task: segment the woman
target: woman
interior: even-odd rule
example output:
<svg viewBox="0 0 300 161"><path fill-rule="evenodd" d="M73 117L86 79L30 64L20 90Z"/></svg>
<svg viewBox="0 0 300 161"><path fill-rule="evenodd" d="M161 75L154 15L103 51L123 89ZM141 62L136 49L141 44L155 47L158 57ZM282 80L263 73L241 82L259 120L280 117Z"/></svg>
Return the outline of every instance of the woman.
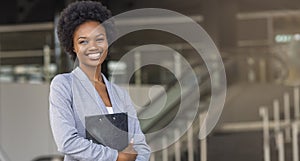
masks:
<svg viewBox="0 0 300 161"><path fill-rule="evenodd" d="M144 134L141 131L139 122L136 116L136 112L132 104L129 96L127 92L114 84L110 83L101 72L101 65L108 54L108 43L111 39L112 26L100 24L111 17L110 11L99 2L85 1L79 2L74 2L64 9L60 16L57 31L61 46L72 56L73 60L78 60L79 66L70 73L60 74L54 77L51 83L49 100L50 106L50 120L52 132L59 151L65 155L64 160L103 161L134 161L132 160L144 161L149 160L150 153L150 149L145 140ZM109 147L94 143L86 138L84 117L90 115L105 114L127 112L128 114L128 136L134 140L121 152Z"/></svg>

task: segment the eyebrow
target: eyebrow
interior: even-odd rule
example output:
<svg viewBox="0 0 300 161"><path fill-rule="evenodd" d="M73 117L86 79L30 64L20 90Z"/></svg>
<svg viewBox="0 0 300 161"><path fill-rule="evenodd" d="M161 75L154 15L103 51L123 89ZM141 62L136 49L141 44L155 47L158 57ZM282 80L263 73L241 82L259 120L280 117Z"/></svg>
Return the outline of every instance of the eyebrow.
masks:
<svg viewBox="0 0 300 161"><path fill-rule="evenodd" d="M82 39L86 39L88 37L83 36L79 36L77 40ZM106 35L102 33L99 34L94 37L104 36Z"/></svg>
<svg viewBox="0 0 300 161"><path fill-rule="evenodd" d="M96 36L96 37L101 36L105 36L105 34L101 33L97 35Z"/></svg>

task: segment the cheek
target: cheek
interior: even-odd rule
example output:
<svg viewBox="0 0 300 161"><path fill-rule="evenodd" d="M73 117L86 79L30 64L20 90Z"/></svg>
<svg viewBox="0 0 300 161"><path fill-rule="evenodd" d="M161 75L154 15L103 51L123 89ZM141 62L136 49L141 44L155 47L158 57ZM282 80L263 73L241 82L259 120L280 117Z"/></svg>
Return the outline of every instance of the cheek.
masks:
<svg viewBox="0 0 300 161"><path fill-rule="evenodd" d="M108 50L108 43L104 43L101 47L105 50Z"/></svg>
<svg viewBox="0 0 300 161"><path fill-rule="evenodd" d="M75 48L74 49L77 54L83 53L86 49L82 46L77 45L73 47Z"/></svg>

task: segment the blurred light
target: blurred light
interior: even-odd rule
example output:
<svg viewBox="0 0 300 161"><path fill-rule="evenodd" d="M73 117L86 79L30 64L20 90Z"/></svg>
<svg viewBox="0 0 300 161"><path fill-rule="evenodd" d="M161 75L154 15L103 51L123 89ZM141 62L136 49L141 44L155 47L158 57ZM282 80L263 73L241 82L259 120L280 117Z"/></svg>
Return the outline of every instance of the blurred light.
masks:
<svg viewBox="0 0 300 161"><path fill-rule="evenodd" d="M296 41L300 41L300 34L296 34L295 33L294 38Z"/></svg>
<svg viewBox="0 0 300 161"><path fill-rule="evenodd" d="M13 76L12 75L8 75L2 74L0 76L0 82L12 82L13 80Z"/></svg>
<svg viewBox="0 0 300 161"><path fill-rule="evenodd" d="M294 34L279 34L275 36L275 42L278 43L286 43L290 42L294 40L299 41L300 39L300 34L298 33Z"/></svg>
<svg viewBox="0 0 300 161"><path fill-rule="evenodd" d="M125 62L121 62L111 61L108 63L108 67L112 74L125 74L126 72L127 66Z"/></svg>

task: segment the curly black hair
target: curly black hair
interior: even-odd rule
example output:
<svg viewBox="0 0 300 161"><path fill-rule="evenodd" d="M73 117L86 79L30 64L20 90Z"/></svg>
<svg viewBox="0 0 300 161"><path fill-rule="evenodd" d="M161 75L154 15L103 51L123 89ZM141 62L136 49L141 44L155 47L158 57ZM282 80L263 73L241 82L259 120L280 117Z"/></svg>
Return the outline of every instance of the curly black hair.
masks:
<svg viewBox="0 0 300 161"><path fill-rule="evenodd" d="M58 23L57 29L57 33L60 43L62 47L71 57L75 62L76 58L76 53L72 50L74 49L73 42L73 35L76 28L83 23L87 21L99 21L97 22L102 23L105 21L105 24L102 24L104 28L105 28L108 42L109 44L112 40L112 36L114 32L114 26L112 21L109 22L105 20L107 20L111 18L112 16L111 11L106 7L102 5L102 3L94 1L78 1L70 4L61 12Z"/></svg>

